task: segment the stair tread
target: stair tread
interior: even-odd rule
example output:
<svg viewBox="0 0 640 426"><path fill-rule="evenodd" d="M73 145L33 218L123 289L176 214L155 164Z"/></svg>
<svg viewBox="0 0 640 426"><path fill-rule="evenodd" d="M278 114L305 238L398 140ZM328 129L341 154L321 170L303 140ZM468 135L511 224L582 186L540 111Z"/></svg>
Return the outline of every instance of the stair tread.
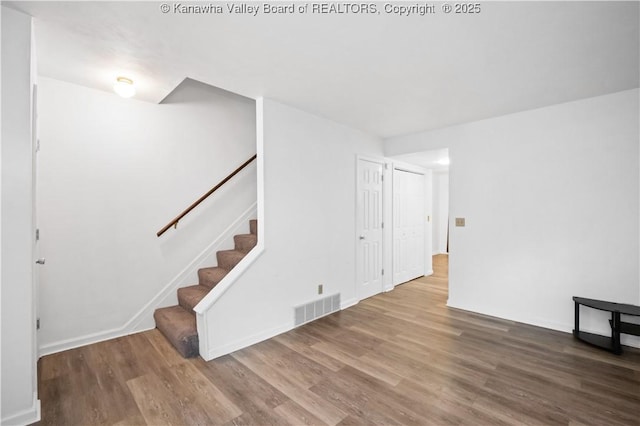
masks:
<svg viewBox="0 0 640 426"><path fill-rule="evenodd" d="M179 305L188 311L193 311L193 309L207 294L212 289L203 285L194 285L191 286L179 288L177 292L178 294Z"/></svg>
<svg viewBox="0 0 640 426"><path fill-rule="evenodd" d="M244 257L245 254L239 251L234 249L229 249L231 250L221 250L216 253L223 253L231 255L236 255L240 257Z"/></svg>
<svg viewBox="0 0 640 426"><path fill-rule="evenodd" d="M217 267L213 267L201 268L198 272L199 284L212 288L216 285L227 275L229 271L223 268L215 266Z"/></svg>
<svg viewBox="0 0 640 426"><path fill-rule="evenodd" d="M242 238L248 238L257 240L257 236L255 234L251 234L252 233L248 234L238 234L233 237Z"/></svg>
<svg viewBox="0 0 640 426"><path fill-rule="evenodd" d="M195 315L178 305L169 307L157 309L154 313L154 317L157 327L180 353L184 358L196 357L199 353L199 348L196 321Z"/></svg>

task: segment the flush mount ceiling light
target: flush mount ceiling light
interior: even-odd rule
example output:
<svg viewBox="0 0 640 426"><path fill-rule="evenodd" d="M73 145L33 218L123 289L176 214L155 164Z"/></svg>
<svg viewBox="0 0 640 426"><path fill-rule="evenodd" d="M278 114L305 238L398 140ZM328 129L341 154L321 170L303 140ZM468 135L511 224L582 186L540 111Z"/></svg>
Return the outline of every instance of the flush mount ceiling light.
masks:
<svg viewBox="0 0 640 426"><path fill-rule="evenodd" d="M449 165L450 163L450 161L448 157L441 159L437 161L438 164L443 165Z"/></svg>
<svg viewBox="0 0 640 426"><path fill-rule="evenodd" d="M131 79L124 77L118 77L113 87L114 91L119 95L124 98L129 98L135 95L136 90Z"/></svg>

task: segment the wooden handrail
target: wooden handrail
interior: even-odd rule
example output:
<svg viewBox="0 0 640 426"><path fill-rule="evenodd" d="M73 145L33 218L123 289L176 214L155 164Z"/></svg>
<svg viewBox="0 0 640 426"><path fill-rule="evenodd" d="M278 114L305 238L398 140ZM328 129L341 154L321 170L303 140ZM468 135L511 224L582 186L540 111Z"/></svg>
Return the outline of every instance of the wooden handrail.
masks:
<svg viewBox="0 0 640 426"><path fill-rule="evenodd" d="M249 159L210 190L187 208L164 227L159 231L157 233L158 238L169 229L173 226L177 228L177 225L179 221L213 193L227 182L257 158L257 153Z"/></svg>

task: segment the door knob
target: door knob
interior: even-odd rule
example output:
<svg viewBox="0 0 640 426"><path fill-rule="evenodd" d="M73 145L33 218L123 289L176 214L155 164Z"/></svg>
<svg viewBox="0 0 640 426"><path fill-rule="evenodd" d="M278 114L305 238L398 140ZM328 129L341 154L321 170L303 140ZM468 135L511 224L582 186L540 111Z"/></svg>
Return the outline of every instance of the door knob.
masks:
<svg viewBox="0 0 640 426"><path fill-rule="evenodd" d="M360 237L359 235L359 240L364 240L365 238L365 236L361 235Z"/></svg>
<svg viewBox="0 0 640 426"><path fill-rule="evenodd" d="M37 262L34 263L42 265L46 264L45 263L45 259L43 258L41 258L35 261Z"/></svg>

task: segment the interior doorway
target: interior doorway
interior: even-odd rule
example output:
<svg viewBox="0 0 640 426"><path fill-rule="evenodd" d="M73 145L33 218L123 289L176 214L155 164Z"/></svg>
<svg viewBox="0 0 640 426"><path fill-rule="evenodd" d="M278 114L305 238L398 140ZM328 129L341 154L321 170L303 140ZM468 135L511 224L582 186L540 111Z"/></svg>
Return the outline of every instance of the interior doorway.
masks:
<svg viewBox="0 0 640 426"><path fill-rule="evenodd" d="M432 192L433 196L433 255L449 254L449 173L448 169L438 169L433 171L433 188Z"/></svg>
<svg viewBox="0 0 640 426"><path fill-rule="evenodd" d="M449 263L449 149L442 149L419 152L394 156L393 159L422 168L431 174L431 179L427 180L429 187L425 192L428 199L424 199L426 204L431 207L427 209L427 220L430 225L431 231L430 245L427 251L431 253L432 274L448 277ZM448 283L448 279L442 282Z"/></svg>

